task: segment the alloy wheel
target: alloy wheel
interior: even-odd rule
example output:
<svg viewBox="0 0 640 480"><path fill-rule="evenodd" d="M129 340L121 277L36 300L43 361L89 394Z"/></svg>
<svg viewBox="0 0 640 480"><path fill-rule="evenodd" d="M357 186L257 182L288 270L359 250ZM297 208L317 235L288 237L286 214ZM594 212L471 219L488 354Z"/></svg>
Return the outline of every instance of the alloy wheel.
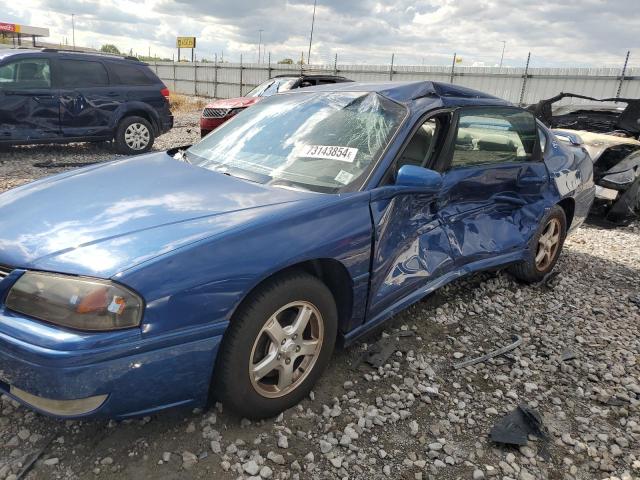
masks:
<svg viewBox="0 0 640 480"><path fill-rule="evenodd" d="M125 131L124 138L126 145L133 150L142 150L148 146L150 139L150 133L148 127L141 123L133 123L127 127Z"/></svg>
<svg viewBox="0 0 640 480"><path fill-rule="evenodd" d="M536 268L540 271L546 270L553 262L560 246L561 224L557 218L550 218L538 240L538 245L535 260Z"/></svg>
<svg viewBox="0 0 640 480"><path fill-rule="evenodd" d="M289 394L301 384L312 370L320 354L324 336L324 321L318 309L311 303L304 301L297 301L285 305L273 314L265 323L254 342L248 367L251 383L257 393L266 398L277 398Z"/></svg>

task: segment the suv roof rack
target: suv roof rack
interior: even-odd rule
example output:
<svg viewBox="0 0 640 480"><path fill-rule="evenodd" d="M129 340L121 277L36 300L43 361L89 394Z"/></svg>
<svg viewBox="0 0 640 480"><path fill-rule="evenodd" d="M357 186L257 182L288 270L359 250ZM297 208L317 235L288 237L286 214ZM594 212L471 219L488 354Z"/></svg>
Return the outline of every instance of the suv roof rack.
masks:
<svg viewBox="0 0 640 480"><path fill-rule="evenodd" d="M103 52L97 51L82 51L70 49L58 48L42 48L41 51L46 52L56 53L57 52L72 53L90 55L94 55L112 57L116 58L136 61L140 61L137 57L120 55Z"/></svg>

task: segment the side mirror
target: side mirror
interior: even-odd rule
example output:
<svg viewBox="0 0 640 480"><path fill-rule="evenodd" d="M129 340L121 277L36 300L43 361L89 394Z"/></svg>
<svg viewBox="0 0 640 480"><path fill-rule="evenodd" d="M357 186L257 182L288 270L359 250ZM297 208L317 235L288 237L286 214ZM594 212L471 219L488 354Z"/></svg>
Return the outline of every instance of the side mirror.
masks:
<svg viewBox="0 0 640 480"><path fill-rule="evenodd" d="M442 183L442 175L436 171L412 165L403 165L398 172L395 185L399 186L414 187L419 188L427 193L436 193L441 189Z"/></svg>

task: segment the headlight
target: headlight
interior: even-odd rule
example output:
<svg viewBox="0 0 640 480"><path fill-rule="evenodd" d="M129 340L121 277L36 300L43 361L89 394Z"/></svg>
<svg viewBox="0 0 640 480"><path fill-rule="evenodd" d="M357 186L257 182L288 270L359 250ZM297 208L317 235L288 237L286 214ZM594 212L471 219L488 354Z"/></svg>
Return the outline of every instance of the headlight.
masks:
<svg viewBox="0 0 640 480"><path fill-rule="evenodd" d="M609 182L609 183L621 186L628 184L634 181L637 175L636 171L633 168L628 170L624 171L607 175L601 179L605 182ZM640 172L640 169L637 170Z"/></svg>
<svg viewBox="0 0 640 480"><path fill-rule="evenodd" d="M143 309L143 302L136 294L122 286L108 281L86 278L36 272L25 272L10 290L5 303L7 308L32 317L61 326L77 329L95 331L105 331L139 326Z"/></svg>

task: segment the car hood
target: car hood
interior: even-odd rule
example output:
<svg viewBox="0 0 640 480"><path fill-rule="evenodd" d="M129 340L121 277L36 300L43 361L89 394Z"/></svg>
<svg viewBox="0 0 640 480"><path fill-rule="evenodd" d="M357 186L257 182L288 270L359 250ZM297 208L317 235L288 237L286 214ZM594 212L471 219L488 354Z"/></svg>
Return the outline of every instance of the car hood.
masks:
<svg viewBox="0 0 640 480"><path fill-rule="evenodd" d="M53 176L0 194L0 265L108 277L140 263L186 245L233 229L242 228L305 202L325 196L319 194L274 188L252 183L175 160L163 152L110 162Z"/></svg>
<svg viewBox="0 0 640 480"><path fill-rule="evenodd" d="M640 149L640 141L632 138L598 133L581 130L576 130L559 128L552 131L557 132L563 132L579 136L583 143L583 147L586 149L595 164L607 149L623 145L628 146L630 150L636 149Z"/></svg>
<svg viewBox="0 0 640 480"><path fill-rule="evenodd" d="M223 108L227 109L236 108L241 108L250 106L258 102L263 99L260 97L239 97L237 98L225 99L217 100L207 105L206 108Z"/></svg>

